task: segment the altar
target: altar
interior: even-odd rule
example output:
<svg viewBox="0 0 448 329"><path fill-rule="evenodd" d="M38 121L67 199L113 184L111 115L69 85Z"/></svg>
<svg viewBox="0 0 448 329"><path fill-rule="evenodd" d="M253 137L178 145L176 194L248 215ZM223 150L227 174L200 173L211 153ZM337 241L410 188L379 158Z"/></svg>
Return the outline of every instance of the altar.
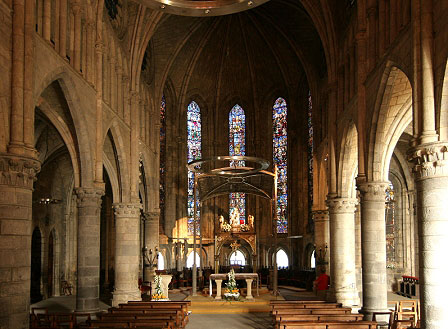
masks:
<svg viewBox="0 0 448 329"><path fill-rule="evenodd" d="M235 280L241 279L245 279L247 286L247 294L246 299L253 299L252 292L252 283L255 279L257 291L257 295L259 295L258 273L235 273ZM228 274L210 274L210 283L209 292L210 296L212 296L212 280L215 280L217 288L217 293L215 299L220 301L221 297L221 293L222 281L228 279Z"/></svg>

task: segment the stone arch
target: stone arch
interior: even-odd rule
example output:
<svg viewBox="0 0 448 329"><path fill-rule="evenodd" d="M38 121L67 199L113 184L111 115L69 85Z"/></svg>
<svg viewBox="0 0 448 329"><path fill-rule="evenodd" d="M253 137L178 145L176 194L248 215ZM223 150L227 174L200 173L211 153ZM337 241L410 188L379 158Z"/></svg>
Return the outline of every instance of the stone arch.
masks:
<svg viewBox="0 0 448 329"><path fill-rule="evenodd" d="M325 201L328 193L327 169L328 161L328 152L327 148L321 148L316 152L315 152L313 164L317 170L314 170L313 187L313 207L317 209L326 209Z"/></svg>
<svg viewBox="0 0 448 329"><path fill-rule="evenodd" d="M67 124L47 102L43 101L38 104L40 110L53 125L56 129L62 138L68 150L71 160L73 168L74 176L75 186L79 186L81 178L80 175L80 160L79 151L77 147L76 142L73 137Z"/></svg>
<svg viewBox="0 0 448 329"><path fill-rule="evenodd" d="M312 268L311 265L312 262L311 259L312 258L316 248L314 244L310 243L308 243L304 249L304 264L306 268Z"/></svg>
<svg viewBox="0 0 448 329"><path fill-rule="evenodd" d="M152 211L152 209L158 208L159 200L155 201L154 199L152 204L151 201L150 195L151 183L151 178L148 174L151 167L150 168L151 159L151 155L147 152L146 148L140 148L140 160L139 165L141 164L144 175L144 178L140 177L141 181L141 184L139 184L139 191L142 197L143 211Z"/></svg>
<svg viewBox="0 0 448 329"><path fill-rule="evenodd" d="M407 127L412 121L412 90L410 82L405 73L396 66L390 66L385 69L378 97L379 105L374 113L368 148L369 152L367 171L368 179L374 181L386 181L388 177L389 166L392 155L398 140Z"/></svg>
<svg viewBox="0 0 448 329"><path fill-rule="evenodd" d="M41 290L42 270L42 244L43 236L40 228L37 224L32 232L31 247L31 286L30 295L31 303L39 302L42 298Z"/></svg>
<svg viewBox="0 0 448 329"><path fill-rule="evenodd" d="M59 67L50 72L44 77L38 81L36 81L34 92L34 104L39 104L38 99L45 89L55 81L57 81L63 92L65 100L68 106L71 118L73 121L76 134L74 137L78 150L78 154L82 154L84 155L79 157L79 184L81 185L82 181L93 182L93 162L91 144L91 138L95 138L89 134L87 125L84 124L86 120L77 91L76 84L65 70L64 67Z"/></svg>
<svg viewBox="0 0 448 329"><path fill-rule="evenodd" d="M60 296L60 268L61 258L60 260L61 252L61 248L59 234L54 226L50 231L48 239L53 239L53 270L51 286L52 295L48 297L55 296ZM50 270L50 266L48 269ZM50 252L50 250L47 251ZM48 256L51 257L51 255Z"/></svg>
<svg viewBox="0 0 448 329"><path fill-rule="evenodd" d="M341 146L338 170L338 195L342 197L356 198L355 177L357 173L358 149L358 133L355 125L352 120L347 124L340 142Z"/></svg>
<svg viewBox="0 0 448 329"><path fill-rule="evenodd" d="M112 184L112 176L116 177L117 186L112 185L114 193L114 202L123 202L125 198L124 193L130 190L129 175L126 174L129 173L128 165L128 161L125 142L125 139L118 123L118 121L115 117L111 122L109 126L105 129L106 133L103 137L103 151L106 140L110 133L112 145L116 153L117 158L116 161L116 170L114 174L112 174L109 167L108 173ZM113 163L108 163L111 165ZM106 164L106 161L103 162Z"/></svg>
<svg viewBox="0 0 448 329"><path fill-rule="evenodd" d="M437 124L439 132L439 137L442 142L448 140L448 59L445 66L445 71L443 77L440 100L440 107L438 113L438 124Z"/></svg>

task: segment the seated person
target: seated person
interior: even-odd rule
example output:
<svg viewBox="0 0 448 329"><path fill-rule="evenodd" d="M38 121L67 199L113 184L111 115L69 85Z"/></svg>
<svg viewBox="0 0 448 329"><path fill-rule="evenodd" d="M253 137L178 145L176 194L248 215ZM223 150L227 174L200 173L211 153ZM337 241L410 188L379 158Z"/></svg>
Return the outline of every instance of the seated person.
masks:
<svg viewBox="0 0 448 329"><path fill-rule="evenodd" d="M330 282L330 277L326 274L326 270L323 266L323 268L321 268L321 273L318 277L314 282L314 290L319 296L319 291L321 291L328 290Z"/></svg>

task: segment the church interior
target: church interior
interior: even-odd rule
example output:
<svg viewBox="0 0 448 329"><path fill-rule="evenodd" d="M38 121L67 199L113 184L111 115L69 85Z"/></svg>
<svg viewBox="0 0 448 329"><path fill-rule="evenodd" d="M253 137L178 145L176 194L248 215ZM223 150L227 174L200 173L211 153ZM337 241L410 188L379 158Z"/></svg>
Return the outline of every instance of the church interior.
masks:
<svg viewBox="0 0 448 329"><path fill-rule="evenodd" d="M104 302L109 308L154 296L158 280L169 276L169 289L190 296L220 296L221 275L234 272L246 300L260 287L276 299L286 286L312 293L313 281L325 270L331 282L321 299L349 308L367 322L377 313L387 311L390 293L403 292L418 301L418 320L411 327L447 329L448 315L445 311L448 235L448 0L0 0L0 206L0 329L31 328L30 313L33 304L71 294L75 300L74 312L95 314Z"/></svg>

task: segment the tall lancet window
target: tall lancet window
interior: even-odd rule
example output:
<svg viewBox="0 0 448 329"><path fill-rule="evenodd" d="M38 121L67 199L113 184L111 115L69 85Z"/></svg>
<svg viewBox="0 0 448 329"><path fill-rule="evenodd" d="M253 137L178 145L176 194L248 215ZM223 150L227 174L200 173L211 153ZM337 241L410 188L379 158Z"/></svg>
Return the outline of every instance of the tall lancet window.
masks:
<svg viewBox="0 0 448 329"><path fill-rule="evenodd" d="M196 102L192 101L189 105L187 111L187 163L201 158L201 118L200 109ZM187 206L188 228L188 233L193 235L194 225L194 173L188 170L188 193ZM200 219L199 197L196 198L197 212L197 218ZM198 234L200 225L197 223L196 229Z"/></svg>
<svg viewBox="0 0 448 329"><path fill-rule="evenodd" d="M314 231L314 223L312 217L313 193L313 161L314 143L313 138L314 132L313 134L312 113L312 98L309 90L308 97L308 155L308 214L309 212L308 221L308 226L310 231Z"/></svg>
<svg viewBox="0 0 448 329"><path fill-rule="evenodd" d="M395 264L395 202L396 200L394 187L392 183L388 183L390 184L386 190L385 210L386 228L386 247L387 267L394 268Z"/></svg>
<svg viewBox="0 0 448 329"><path fill-rule="evenodd" d="M275 165L277 165L278 174L277 191L277 233L287 233L288 229L288 199L287 176L287 162L288 158L287 145L287 106L286 101L282 98L277 98L273 107L273 161Z"/></svg>
<svg viewBox="0 0 448 329"><path fill-rule="evenodd" d="M243 109L237 104L236 104L229 113L229 155L241 156L245 156L245 114ZM229 213L231 216L236 214L240 220L240 224L244 224L246 215L245 206L245 193L234 192L229 195ZM231 163L232 166L244 166L244 161L236 161Z"/></svg>
<svg viewBox="0 0 448 329"><path fill-rule="evenodd" d="M163 220L165 216L165 198L166 186L165 182L166 160L166 103L165 96L162 96L160 111L160 155L159 160L160 172L159 177L160 185L159 198L160 218Z"/></svg>

